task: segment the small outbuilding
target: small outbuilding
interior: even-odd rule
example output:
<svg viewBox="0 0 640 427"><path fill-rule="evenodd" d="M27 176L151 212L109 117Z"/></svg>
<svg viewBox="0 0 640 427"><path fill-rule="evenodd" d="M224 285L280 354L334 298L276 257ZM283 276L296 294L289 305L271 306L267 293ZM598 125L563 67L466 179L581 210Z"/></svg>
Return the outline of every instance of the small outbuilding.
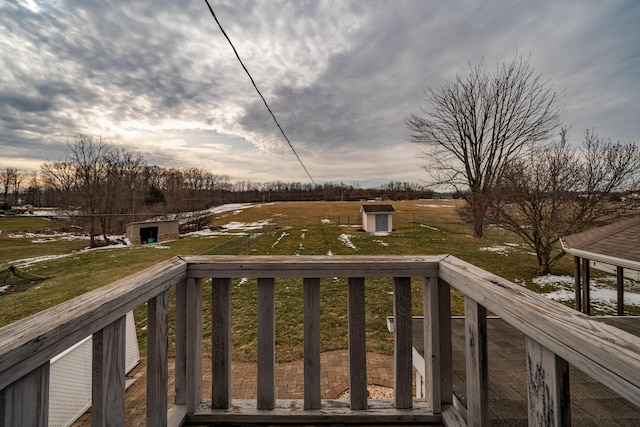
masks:
<svg viewBox="0 0 640 427"><path fill-rule="evenodd" d="M131 243L136 245L159 242L179 239L179 220L164 220L162 221L153 221L133 222L126 225L126 234Z"/></svg>
<svg viewBox="0 0 640 427"><path fill-rule="evenodd" d="M362 215L362 227L367 232L391 232L393 228L392 216L395 211L392 205L386 204L375 204L371 205L362 205L361 209Z"/></svg>

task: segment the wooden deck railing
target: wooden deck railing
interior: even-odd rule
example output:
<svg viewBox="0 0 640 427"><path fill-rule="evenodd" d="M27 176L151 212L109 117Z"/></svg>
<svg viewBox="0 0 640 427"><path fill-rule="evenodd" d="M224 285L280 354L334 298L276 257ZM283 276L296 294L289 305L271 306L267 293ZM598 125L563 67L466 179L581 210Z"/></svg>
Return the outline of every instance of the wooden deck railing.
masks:
<svg viewBox="0 0 640 427"><path fill-rule="evenodd" d="M147 426L181 425L185 422L306 423L336 422L351 423L435 423L476 426L488 425L489 407L486 319L487 309L526 334L530 425L570 425L568 364L578 367L636 405L640 405L640 340L473 266L450 256L274 257L199 256L175 258L0 329L0 426L47 425L49 359L92 333L93 337L92 425L96 426L125 425L124 352L124 318L127 312L146 302L148 309L147 376ZM350 403L320 399L320 278L328 277L348 277ZM274 282L279 278L300 278L304 286L304 400L282 401L275 399L275 301ZM367 277L391 277L394 289L394 400L390 401L368 401L366 386L365 303L364 284ZM245 277L258 279L258 345L257 400L251 401L231 400L231 279ZM450 290L453 286L465 295L467 394L466 422L452 404L452 384ZM426 399L417 400L412 397L412 343L411 278L423 277ZM212 279L212 401L202 402L202 311L203 279ZM168 291L176 286L176 314L175 405L168 409Z"/></svg>

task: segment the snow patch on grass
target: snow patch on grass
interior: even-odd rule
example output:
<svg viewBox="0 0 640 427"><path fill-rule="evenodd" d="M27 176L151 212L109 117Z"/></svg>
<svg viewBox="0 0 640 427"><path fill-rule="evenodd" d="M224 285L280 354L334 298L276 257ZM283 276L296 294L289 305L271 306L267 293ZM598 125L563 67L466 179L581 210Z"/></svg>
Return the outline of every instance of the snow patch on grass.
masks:
<svg viewBox="0 0 640 427"><path fill-rule="evenodd" d="M278 238L272 245L272 247L274 247L279 244L280 241L285 237L289 235L289 233L287 232L283 232Z"/></svg>
<svg viewBox="0 0 640 427"><path fill-rule="evenodd" d="M434 231L439 231L441 230L435 227L423 224L420 224L421 227L427 228Z"/></svg>
<svg viewBox="0 0 640 427"><path fill-rule="evenodd" d="M539 286L552 289L551 291L541 293L546 297L555 301L562 302L570 302L575 301L574 277L566 275L545 275L533 279L533 283ZM607 282L612 282L606 278L590 280L590 296L592 309L604 312L615 312L617 305L617 289L607 286ZM640 307L640 293L632 292L625 290L624 297L625 305Z"/></svg>
<svg viewBox="0 0 640 427"><path fill-rule="evenodd" d="M346 246L355 250L359 250L351 240L352 236L346 234L342 234L339 236L339 240Z"/></svg>
<svg viewBox="0 0 640 427"><path fill-rule="evenodd" d="M495 245L493 246L480 248L481 251L485 251L492 252L499 254L499 255L508 256L511 248L505 245Z"/></svg>

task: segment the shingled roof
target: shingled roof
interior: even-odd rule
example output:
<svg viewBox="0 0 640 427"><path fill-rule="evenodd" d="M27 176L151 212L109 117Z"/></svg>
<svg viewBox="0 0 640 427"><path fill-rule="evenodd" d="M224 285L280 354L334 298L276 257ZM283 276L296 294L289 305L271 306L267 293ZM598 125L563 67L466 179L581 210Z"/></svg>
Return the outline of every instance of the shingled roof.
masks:
<svg viewBox="0 0 640 427"><path fill-rule="evenodd" d="M562 238L561 242L565 251L575 256L629 268L640 271L640 217L636 217L605 226L596 228Z"/></svg>
<svg viewBox="0 0 640 427"><path fill-rule="evenodd" d="M395 212L395 211L392 205L388 204L377 204L375 205L362 205L362 210L366 213L391 213Z"/></svg>

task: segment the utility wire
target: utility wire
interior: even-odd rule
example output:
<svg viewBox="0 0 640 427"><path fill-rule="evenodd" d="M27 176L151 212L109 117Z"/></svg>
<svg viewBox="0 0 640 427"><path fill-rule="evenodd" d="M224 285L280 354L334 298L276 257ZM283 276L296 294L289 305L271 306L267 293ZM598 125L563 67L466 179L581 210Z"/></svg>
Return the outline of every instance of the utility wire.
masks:
<svg viewBox="0 0 640 427"><path fill-rule="evenodd" d="M315 182L291 143L269 106L266 100L258 88L254 80L241 59L236 49L220 23L211 6L208 0L205 0L211 14L218 25L222 33L229 43L242 67L248 76L255 89L259 95L268 111L271 115L274 121L288 144L304 170L314 185Z"/></svg>

